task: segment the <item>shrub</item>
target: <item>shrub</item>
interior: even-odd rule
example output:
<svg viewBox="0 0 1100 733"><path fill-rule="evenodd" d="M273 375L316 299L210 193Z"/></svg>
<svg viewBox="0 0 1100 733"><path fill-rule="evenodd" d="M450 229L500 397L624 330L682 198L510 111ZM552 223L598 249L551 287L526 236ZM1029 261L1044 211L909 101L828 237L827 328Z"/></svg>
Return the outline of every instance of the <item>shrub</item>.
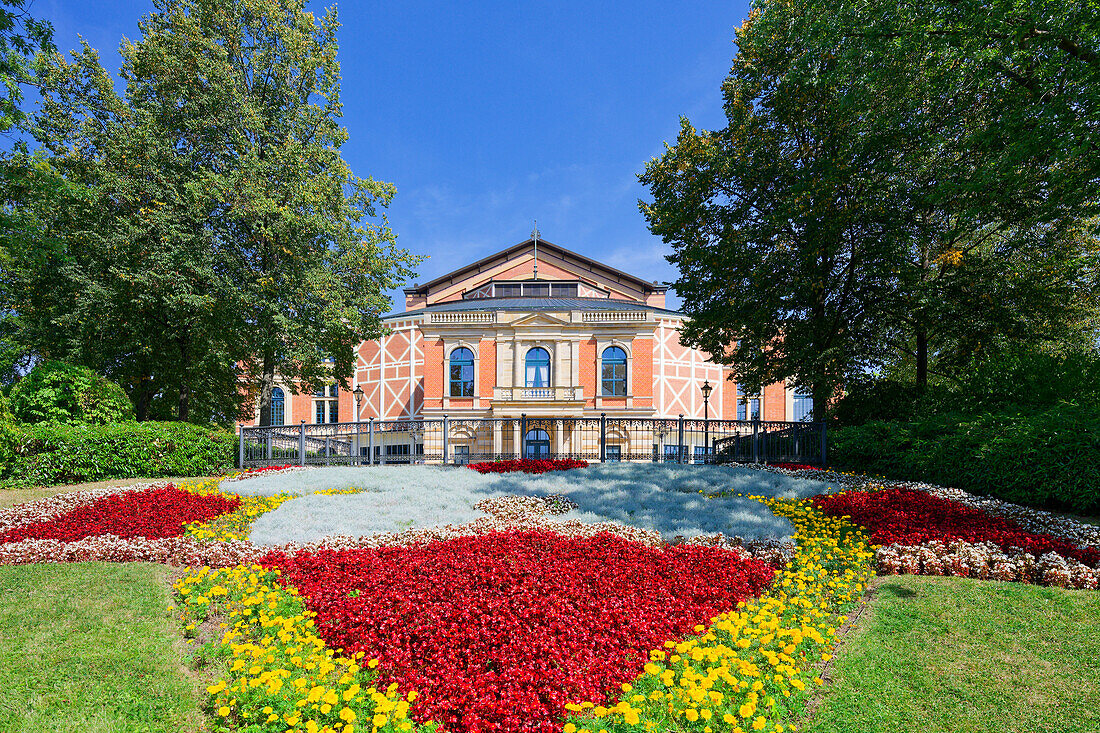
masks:
<svg viewBox="0 0 1100 733"><path fill-rule="evenodd" d="M1100 514L1100 410L1096 406L1064 403L1042 410L1007 410L972 416L957 414L932 415L915 421L872 421L863 425L843 428L831 437L829 463L843 469L872 472L894 478L919 480L945 485L1022 504L1067 510L1085 514Z"/></svg>
<svg viewBox="0 0 1100 733"><path fill-rule="evenodd" d="M915 384L886 379L868 377L847 384L845 394L831 410L831 417L844 426L861 425L871 420L909 420L920 412L919 408L925 397L925 391Z"/></svg>
<svg viewBox="0 0 1100 733"><path fill-rule="evenodd" d="M11 389L11 406L15 419L24 423L38 423L42 422L100 424L134 419L134 406L120 386L88 368L55 361L49 361L38 365Z"/></svg>
<svg viewBox="0 0 1100 733"><path fill-rule="evenodd" d="M223 429L186 423L150 422L127 422L99 426L44 423L16 428L10 459L2 465L2 478L8 485L48 485L85 482L121 478L211 475L225 472L234 465L237 437Z"/></svg>

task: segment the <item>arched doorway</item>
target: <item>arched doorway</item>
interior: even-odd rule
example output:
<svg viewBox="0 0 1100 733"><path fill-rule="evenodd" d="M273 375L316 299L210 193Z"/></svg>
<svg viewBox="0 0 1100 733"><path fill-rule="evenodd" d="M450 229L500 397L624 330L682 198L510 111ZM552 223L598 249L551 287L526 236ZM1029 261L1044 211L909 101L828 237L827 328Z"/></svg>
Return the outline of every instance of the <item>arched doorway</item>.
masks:
<svg viewBox="0 0 1100 733"><path fill-rule="evenodd" d="M535 428L527 431L525 438L525 453L524 457L528 459L548 459L550 456L550 442L548 432L542 429Z"/></svg>

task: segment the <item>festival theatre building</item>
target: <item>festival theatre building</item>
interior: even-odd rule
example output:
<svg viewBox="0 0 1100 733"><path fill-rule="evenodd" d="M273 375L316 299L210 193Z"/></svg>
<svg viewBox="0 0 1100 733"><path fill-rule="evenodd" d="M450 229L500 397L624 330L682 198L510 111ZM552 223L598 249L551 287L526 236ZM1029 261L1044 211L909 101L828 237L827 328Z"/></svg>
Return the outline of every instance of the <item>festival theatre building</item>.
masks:
<svg viewBox="0 0 1100 733"><path fill-rule="evenodd" d="M460 460L468 455L591 455L590 436L575 426L603 418L620 427L632 419L653 419L797 421L807 419L811 401L781 383L774 384L755 394L742 394L723 367L710 361L708 353L681 345L679 334L685 316L666 307L666 287L649 282L543 240L531 239L406 291L405 310L385 317L388 336L361 343L351 391L332 386L314 394L296 394L284 383L273 393L273 423L287 425L357 422L372 423L448 420L447 460ZM609 457L648 456L664 451L667 437L618 428L606 440ZM440 452L439 439L421 431L420 442L372 430L370 452L392 456ZM704 383L712 389L704 400Z"/></svg>

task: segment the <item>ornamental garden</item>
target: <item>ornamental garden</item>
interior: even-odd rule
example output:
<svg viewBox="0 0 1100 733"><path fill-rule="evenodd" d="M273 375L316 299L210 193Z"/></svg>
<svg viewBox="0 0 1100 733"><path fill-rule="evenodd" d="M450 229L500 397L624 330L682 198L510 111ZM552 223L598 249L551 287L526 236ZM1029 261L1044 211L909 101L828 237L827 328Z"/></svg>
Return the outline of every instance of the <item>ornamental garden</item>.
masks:
<svg viewBox="0 0 1100 733"><path fill-rule="evenodd" d="M846 657L845 637L862 633L868 601L896 575L952 576L991 588L1034 586L1093 599L1100 580L1100 525L939 486L885 480L794 465L728 467L538 461L512 461L459 467L397 466L353 469L274 467L215 477L64 492L0 509L0 565L30 568L82 563L101 572L119 563L153 563L171 568L170 624L201 695L203 718L196 729L251 732L394 731L611 733L621 731L757 731L822 730L834 667ZM1088 710L1064 730L1091 724Z"/></svg>

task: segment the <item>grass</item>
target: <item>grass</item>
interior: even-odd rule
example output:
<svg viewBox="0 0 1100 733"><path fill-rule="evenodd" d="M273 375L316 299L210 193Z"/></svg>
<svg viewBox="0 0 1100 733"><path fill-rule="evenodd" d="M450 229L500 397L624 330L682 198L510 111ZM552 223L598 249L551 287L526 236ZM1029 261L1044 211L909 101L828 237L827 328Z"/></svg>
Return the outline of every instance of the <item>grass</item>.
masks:
<svg viewBox="0 0 1100 733"><path fill-rule="evenodd" d="M200 710L200 685L189 676L183 665L182 643L169 618L168 567L151 564L70 563L0 567L0 691L0 731L68 733L148 733L204 730L205 717Z"/></svg>
<svg viewBox="0 0 1100 733"><path fill-rule="evenodd" d="M21 503L64 493L101 488L125 486L165 481L170 482L177 482L185 480L203 481L206 477L189 479L179 478L145 479L140 478L122 479L115 479L96 482L46 487L0 489L0 510Z"/></svg>
<svg viewBox="0 0 1100 733"><path fill-rule="evenodd" d="M1100 593L954 578L898 576L876 579L869 606L842 643L813 717L801 730L813 733L896 733L942 731L957 733L1094 733L1100 729Z"/></svg>

